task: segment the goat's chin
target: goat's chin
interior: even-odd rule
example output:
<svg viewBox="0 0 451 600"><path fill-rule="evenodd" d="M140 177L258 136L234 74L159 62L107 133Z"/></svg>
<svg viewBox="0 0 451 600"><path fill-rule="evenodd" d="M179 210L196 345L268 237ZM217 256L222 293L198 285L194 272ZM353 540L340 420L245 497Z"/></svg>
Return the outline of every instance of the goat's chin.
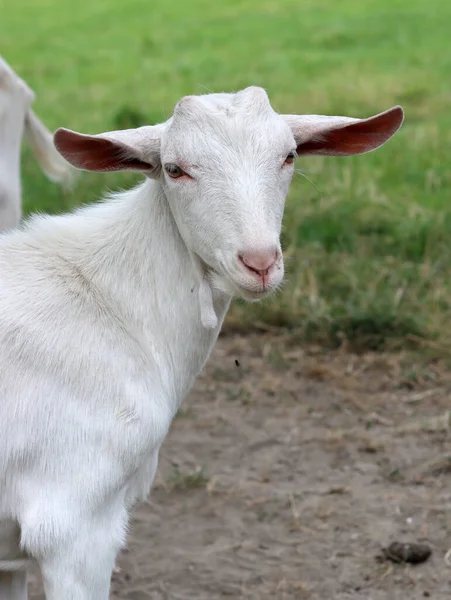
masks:
<svg viewBox="0 0 451 600"><path fill-rule="evenodd" d="M276 291L278 286L274 286L264 290L254 290L240 286L230 278L221 275L215 272L213 272L210 277L210 283L213 289L228 296L242 299L248 302L257 302L270 296Z"/></svg>

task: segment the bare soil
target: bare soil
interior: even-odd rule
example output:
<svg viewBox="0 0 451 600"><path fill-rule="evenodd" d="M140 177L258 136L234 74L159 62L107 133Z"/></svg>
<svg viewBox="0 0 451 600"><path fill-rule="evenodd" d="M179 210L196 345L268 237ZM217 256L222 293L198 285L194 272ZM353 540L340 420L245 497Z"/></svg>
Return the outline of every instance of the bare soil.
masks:
<svg viewBox="0 0 451 600"><path fill-rule="evenodd" d="M414 365L403 355L355 354L300 347L291 336L266 335L222 336L205 371L177 416L162 450L158 475L149 502L135 509L127 548L121 553L112 583L112 600L216 600L227 598L261 600L327 599L348 600L415 600L428 597L437 600L451 598L451 569L445 557L451 545L451 489L450 402L451 378L442 364ZM433 551L428 561L418 565L398 564L378 558L383 548L394 542L427 542ZM34 573L30 586L33 600L43 600L39 576Z"/></svg>

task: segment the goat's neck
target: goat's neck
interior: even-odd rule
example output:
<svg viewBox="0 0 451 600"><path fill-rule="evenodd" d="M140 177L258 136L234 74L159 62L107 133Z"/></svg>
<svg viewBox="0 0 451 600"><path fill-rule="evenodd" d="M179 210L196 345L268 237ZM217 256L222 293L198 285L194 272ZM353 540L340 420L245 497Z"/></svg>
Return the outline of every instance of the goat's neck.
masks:
<svg viewBox="0 0 451 600"><path fill-rule="evenodd" d="M91 233L85 229L78 264L85 275L100 291L133 334L139 338L152 356L152 360L160 361L168 375L167 386L175 386L170 392L174 397L176 404L180 403L207 359L216 340L230 301L229 297L218 295L214 297L213 303L218 322L216 327L208 329L202 325L199 301L199 276L188 250L177 228L168 203L160 184L150 180L130 191L119 195L110 202L83 210L80 216L92 215L95 224Z"/></svg>

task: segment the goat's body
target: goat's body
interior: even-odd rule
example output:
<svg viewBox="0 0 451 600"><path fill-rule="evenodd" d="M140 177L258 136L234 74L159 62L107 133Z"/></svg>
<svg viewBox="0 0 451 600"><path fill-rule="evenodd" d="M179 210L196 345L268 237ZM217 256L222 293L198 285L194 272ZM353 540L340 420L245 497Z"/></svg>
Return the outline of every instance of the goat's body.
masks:
<svg viewBox="0 0 451 600"><path fill-rule="evenodd" d="M201 326L197 291L199 282L158 182L149 182L106 203L86 208L71 216L38 218L24 230L0 237L0 374L2 429L0 433L0 532L9 528L9 545L0 542L0 562L29 556L41 563L50 552L75 545L85 529L87 541L94 531L107 536L103 545L117 549L123 541L129 507L148 494L156 470L158 451L176 411L205 362L216 339L230 299L221 295L214 300L219 327L210 330Z"/></svg>

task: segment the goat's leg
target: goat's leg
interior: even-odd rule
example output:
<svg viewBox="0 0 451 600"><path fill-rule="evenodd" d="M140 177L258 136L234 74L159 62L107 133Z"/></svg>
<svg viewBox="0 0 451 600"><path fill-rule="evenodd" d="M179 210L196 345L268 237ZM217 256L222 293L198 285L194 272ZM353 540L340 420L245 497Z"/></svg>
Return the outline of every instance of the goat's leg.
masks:
<svg viewBox="0 0 451 600"><path fill-rule="evenodd" d="M43 580L46 600L108 600L112 573L117 555L125 536L127 516L125 509L121 507L117 510L106 507L90 519L85 516L79 526L73 528L71 533L67 532L64 538L55 539L50 550L37 557Z"/></svg>
<svg viewBox="0 0 451 600"><path fill-rule="evenodd" d="M0 571L0 600L28 600L27 587L27 575L26 571L15 571L11 572L5 571Z"/></svg>
<svg viewBox="0 0 451 600"><path fill-rule="evenodd" d="M60 547L56 553L52 556L39 561L43 580L46 600L108 600L112 573L116 556L116 549L110 548L110 541L103 536L96 540L96 533L91 537L87 537L83 540L74 540L65 547Z"/></svg>
<svg viewBox="0 0 451 600"><path fill-rule="evenodd" d="M72 556L65 554L53 560L45 562L42 566L44 587L46 600L108 600L114 560L107 565L104 561L99 561L97 556L88 548L87 552L88 556L83 559L83 565L79 563L75 565L71 563ZM90 561L89 567L86 561Z"/></svg>

